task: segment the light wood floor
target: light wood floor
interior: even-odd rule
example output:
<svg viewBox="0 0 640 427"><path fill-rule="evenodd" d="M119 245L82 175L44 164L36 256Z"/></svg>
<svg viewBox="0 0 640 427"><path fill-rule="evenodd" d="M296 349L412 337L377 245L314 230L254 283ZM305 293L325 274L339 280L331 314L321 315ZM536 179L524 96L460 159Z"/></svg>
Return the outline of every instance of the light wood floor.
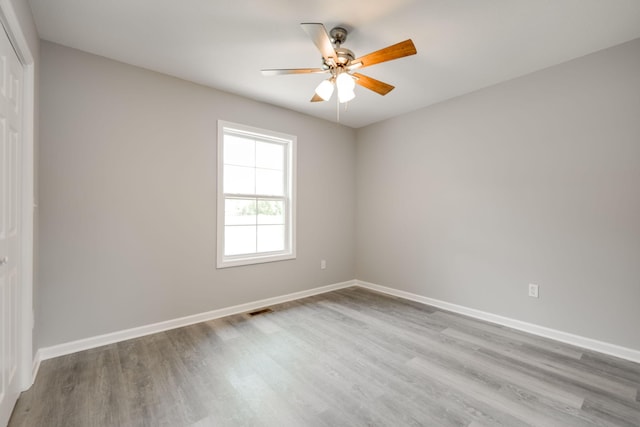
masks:
<svg viewBox="0 0 640 427"><path fill-rule="evenodd" d="M640 365L439 310L432 307L355 288L350 288L272 307L273 312L257 316L237 315L44 361L34 386L20 397L9 426L172 426L399 426L410 425L433 426L519 426L524 425L557 426L640 426Z"/></svg>

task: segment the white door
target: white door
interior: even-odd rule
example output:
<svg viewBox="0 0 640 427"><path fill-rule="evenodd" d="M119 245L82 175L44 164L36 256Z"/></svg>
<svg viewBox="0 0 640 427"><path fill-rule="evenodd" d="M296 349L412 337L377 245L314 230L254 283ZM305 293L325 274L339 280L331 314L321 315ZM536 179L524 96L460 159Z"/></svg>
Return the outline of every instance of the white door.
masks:
<svg viewBox="0 0 640 427"><path fill-rule="evenodd" d="M22 67L3 28L0 25L0 245L0 426L6 426L20 391L18 368L18 359L20 308L19 292L20 283L20 188L21 166L22 116L21 94L23 73Z"/></svg>

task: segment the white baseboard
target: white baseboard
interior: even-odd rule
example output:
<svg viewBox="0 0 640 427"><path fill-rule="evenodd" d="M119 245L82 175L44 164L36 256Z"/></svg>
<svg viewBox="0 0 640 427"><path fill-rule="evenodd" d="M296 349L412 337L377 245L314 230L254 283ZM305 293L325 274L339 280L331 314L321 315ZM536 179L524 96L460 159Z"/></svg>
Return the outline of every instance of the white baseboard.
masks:
<svg viewBox="0 0 640 427"><path fill-rule="evenodd" d="M518 320L462 306L396 289L362 281L356 279L355 284L361 287L440 308L453 312L505 326L536 335L620 358L640 363L640 351L557 330Z"/></svg>
<svg viewBox="0 0 640 427"><path fill-rule="evenodd" d="M34 362L34 379L40 364L40 361L106 345L130 339L215 319L235 314L251 311L259 308L299 299L356 285L355 280L351 280L298 292L251 302L174 319L138 327L87 338L52 346L40 348L37 353Z"/></svg>

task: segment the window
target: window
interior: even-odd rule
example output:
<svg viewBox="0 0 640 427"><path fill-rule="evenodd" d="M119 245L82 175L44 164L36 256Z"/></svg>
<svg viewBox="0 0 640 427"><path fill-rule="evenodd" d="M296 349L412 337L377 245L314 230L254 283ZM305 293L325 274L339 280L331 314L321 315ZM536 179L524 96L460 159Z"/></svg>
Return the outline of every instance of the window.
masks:
<svg viewBox="0 0 640 427"><path fill-rule="evenodd" d="M217 268L283 260L295 258L295 179L296 137L224 121L218 121L218 212L217 229L218 233Z"/></svg>

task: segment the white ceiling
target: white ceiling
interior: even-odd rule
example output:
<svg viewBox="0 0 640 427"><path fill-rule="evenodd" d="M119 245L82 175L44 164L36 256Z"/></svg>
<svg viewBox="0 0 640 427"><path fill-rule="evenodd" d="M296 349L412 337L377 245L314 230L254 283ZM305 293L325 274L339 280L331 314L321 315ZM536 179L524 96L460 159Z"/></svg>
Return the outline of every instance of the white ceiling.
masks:
<svg viewBox="0 0 640 427"><path fill-rule="evenodd" d="M263 68L299 68L320 66L322 57L298 23L321 22L329 29L340 23L350 31L345 46L360 56L409 38L415 42L418 55L372 66L359 72L396 86L395 90L383 97L360 87L356 88L356 98L340 111L340 123L356 128L423 107L577 57L640 37L640 0L242 0L30 0L38 31L43 39L329 120L336 121L336 102L310 103L314 88L326 75L321 74L263 77L259 71Z"/></svg>

